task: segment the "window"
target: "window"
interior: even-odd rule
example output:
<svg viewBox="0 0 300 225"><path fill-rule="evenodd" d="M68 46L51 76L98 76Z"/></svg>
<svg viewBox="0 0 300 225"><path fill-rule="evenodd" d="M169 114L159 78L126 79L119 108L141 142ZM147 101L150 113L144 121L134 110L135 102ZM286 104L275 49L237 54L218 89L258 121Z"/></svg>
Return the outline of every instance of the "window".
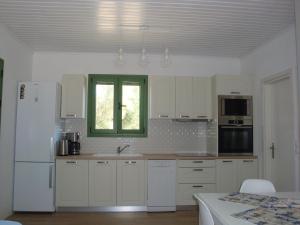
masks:
<svg viewBox="0 0 300 225"><path fill-rule="evenodd" d="M147 136L147 125L148 119L147 110L148 102L147 98L148 88L148 81L147 76L143 75L130 76L124 75L96 75L89 75L88 96L88 136L92 137L99 136L114 136L118 137L122 136L137 137L143 137Z"/></svg>

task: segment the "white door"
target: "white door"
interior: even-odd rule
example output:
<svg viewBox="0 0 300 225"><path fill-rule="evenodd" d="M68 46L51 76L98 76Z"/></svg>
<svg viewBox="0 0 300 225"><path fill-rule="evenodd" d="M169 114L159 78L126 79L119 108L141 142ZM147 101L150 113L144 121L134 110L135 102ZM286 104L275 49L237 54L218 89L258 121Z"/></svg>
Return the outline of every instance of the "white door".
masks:
<svg viewBox="0 0 300 225"><path fill-rule="evenodd" d="M50 211L48 212L54 211L54 187L55 163L40 163L20 162L16 162L15 166L14 189L14 211Z"/></svg>
<svg viewBox="0 0 300 225"><path fill-rule="evenodd" d="M271 81L264 84L264 120L265 130L264 134L265 140L264 139L265 173L265 177L273 182L277 191L293 191L295 186L295 164L294 157L295 159L294 144L294 107L292 79L288 76L281 79L276 79L275 81Z"/></svg>
<svg viewBox="0 0 300 225"><path fill-rule="evenodd" d="M18 94L17 111L16 140L16 152L15 161L40 162L54 162L55 148L55 133L56 129L55 125L56 107L56 95L57 88L56 83L34 82L25 82L19 84Z"/></svg>

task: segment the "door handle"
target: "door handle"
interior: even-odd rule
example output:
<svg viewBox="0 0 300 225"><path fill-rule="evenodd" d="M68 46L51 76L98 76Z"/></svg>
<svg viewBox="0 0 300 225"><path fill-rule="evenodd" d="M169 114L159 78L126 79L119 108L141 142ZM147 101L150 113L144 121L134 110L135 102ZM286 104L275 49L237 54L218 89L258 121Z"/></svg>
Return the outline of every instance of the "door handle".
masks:
<svg viewBox="0 0 300 225"><path fill-rule="evenodd" d="M49 167L49 188L52 189L53 187L53 178L51 177L53 177L52 173L53 175L53 167L51 164Z"/></svg>
<svg viewBox="0 0 300 225"><path fill-rule="evenodd" d="M275 146L273 142L270 147L271 152L272 156L272 159L276 158L275 157Z"/></svg>

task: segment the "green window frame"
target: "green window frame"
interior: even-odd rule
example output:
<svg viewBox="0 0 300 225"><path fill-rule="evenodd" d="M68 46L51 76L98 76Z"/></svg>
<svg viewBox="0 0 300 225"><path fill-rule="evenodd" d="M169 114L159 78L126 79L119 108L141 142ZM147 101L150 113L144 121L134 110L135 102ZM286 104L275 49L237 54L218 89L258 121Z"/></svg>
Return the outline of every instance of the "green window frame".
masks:
<svg viewBox="0 0 300 225"><path fill-rule="evenodd" d="M88 79L88 103L87 126L87 131L88 137L147 137L148 115L148 75L115 75L93 74L89 74ZM113 94L113 129L96 129L96 87L100 84L106 84L113 85L114 89ZM140 99L139 100L139 129L122 129L122 112L123 108L122 97L122 89L125 85L130 87L131 84L135 86L139 86Z"/></svg>

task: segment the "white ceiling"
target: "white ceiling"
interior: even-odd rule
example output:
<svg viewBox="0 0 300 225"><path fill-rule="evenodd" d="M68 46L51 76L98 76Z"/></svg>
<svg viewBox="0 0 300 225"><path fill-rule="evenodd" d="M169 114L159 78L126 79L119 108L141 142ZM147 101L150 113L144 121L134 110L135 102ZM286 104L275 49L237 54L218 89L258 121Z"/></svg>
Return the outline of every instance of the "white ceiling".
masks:
<svg viewBox="0 0 300 225"><path fill-rule="evenodd" d="M118 1L78 0L0 0L0 22L4 23L19 38L38 51L75 51L98 52L117 52L120 45L127 52L140 52L143 45L151 53L161 53L165 47L169 48L171 53L182 54L191 54L238 57L245 54L276 34L294 21L294 0L288 0L164 0L132 1L128 0Z"/></svg>

